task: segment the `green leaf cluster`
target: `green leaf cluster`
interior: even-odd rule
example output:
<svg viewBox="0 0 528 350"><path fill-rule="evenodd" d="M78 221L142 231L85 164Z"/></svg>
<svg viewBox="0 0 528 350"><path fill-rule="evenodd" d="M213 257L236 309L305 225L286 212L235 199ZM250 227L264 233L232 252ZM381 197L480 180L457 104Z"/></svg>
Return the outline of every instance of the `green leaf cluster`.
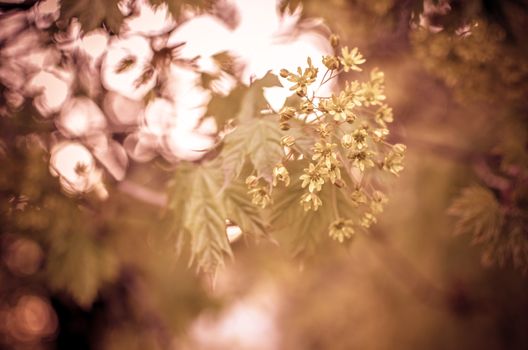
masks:
<svg viewBox="0 0 528 350"><path fill-rule="evenodd" d="M260 212L252 204L246 188L243 182L237 180L226 183L224 174L218 161L214 161L197 165L182 163L175 172L170 188L169 214L172 224L172 229L178 238L178 243L180 250L186 243L190 251L190 264L194 264L199 270L213 274L216 268L223 265L225 256L231 256L232 252L226 232L226 220L238 225L244 233L256 236L264 236L266 228L265 221Z"/></svg>

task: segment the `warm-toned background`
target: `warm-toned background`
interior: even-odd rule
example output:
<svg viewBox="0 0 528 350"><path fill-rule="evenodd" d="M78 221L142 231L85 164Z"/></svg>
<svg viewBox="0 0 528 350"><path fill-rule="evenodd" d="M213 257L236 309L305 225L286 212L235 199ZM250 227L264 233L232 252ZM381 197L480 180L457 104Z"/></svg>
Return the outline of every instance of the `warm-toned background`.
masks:
<svg viewBox="0 0 528 350"><path fill-rule="evenodd" d="M309 257L293 256L291 247L243 239L233 242L234 257L217 273L213 290L210 279L187 269L185 257L178 259L158 228L163 212L150 192L147 201L138 200L137 191L122 184L139 183L155 193L163 193L168 177L164 162L129 162L125 180L108 186L109 198L95 213L79 209L84 203L71 203L49 171L35 139L17 140L27 145L24 152L12 153L8 146L28 128L47 127L20 108L11 110L5 72L8 65L7 37L17 34L23 43L24 31L0 23L0 62L3 97L0 137L2 214L0 242L0 348L13 349L263 349L528 349L528 195L528 105L528 47L525 43L528 25L528 3L521 0L424 1L371 0L303 0L299 33L315 24L307 21L318 17L350 47L358 47L368 60L366 67L380 67L385 73L388 101L395 108L391 139L407 145L405 171L389 188L390 203L370 235L358 235L345 245L323 241ZM19 205L14 220L10 191L45 193L47 211ZM8 21L7 11L31 12L34 7L1 2L0 20ZM484 206L469 229L457 229L457 223L479 206ZM466 188L476 189L490 197L467 196L468 206L455 205ZM496 230L489 229L486 219L498 213L504 213L502 225ZM220 6L216 14L229 24L235 16L229 6ZM255 13L268 1L238 0ZM60 240L65 249L49 250L53 239ZM264 24L253 32L264 35L267 29ZM30 39L45 47L44 37ZM483 202L492 198L489 213ZM80 235L62 235L72 230Z"/></svg>

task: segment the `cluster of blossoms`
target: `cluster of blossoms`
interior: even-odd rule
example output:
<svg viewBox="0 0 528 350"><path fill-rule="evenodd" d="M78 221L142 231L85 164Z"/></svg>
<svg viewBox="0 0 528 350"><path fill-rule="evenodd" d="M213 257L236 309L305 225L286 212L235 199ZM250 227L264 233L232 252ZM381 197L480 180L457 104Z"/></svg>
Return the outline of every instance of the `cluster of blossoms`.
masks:
<svg viewBox="0 0 528 350"><path fill-rule="evenodd" d="M273 169L273 179L271 187L276 187L280 181L287 187L291 181L287 167L289 161L308 160L307 166L299 179L301 188L306 190L299 200L305 211L313 210L317 211L323 204L321 193L325 185L334 185L357 209L358 219L343 218L337 213L337 220L330 225L329 232L331 237L341 242L352 237L355 227L369 228L377 220L375 216L382 212L388 197L375 188L379 186L379 181L374 179L379 173L389 173L397 176L402 171L405 147L403 144L391 144L386 140L389 134L388 126L393 120L392 109L385 103L386 97L384 93L384 74L376 68L371 71L368 81L360 82L356 80L345 83L344 89L329 96L317 96L317 88L311 88L319 73L308 57L308 67L303 69L299 67L295 73L283 69L280 76L295 84L289 88L299 96L298 105L283 107L279 113L280 128L286 132L296 125L313 141L306 153L299 154L294 151L297 140L294 135L286 135L281 142L283 147L288 150L282 162ZM327 69L321 82L321 86L344 72L362 72L361 65L366 61L356 48L350 50L344 46L338 54L323 57L323 63ZM261 205L265 199L269 203L269 195L266 186L258 186L254 177L249 177L248 182L254 203ZM331 36L331 42L336 50L339 45L337 37Z"/></svg>

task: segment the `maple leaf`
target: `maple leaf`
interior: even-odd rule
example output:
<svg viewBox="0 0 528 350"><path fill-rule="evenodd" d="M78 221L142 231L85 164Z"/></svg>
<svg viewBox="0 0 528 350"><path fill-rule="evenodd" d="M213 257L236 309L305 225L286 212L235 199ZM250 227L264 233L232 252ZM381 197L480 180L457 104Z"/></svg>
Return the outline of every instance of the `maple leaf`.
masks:
<svg viewBox="0 0 528 350"><path fill-rule="evenodd" d="M223 161L223 167L227 174L228 178L234 178L239 176L247 159L262 177L270 181L273 167L281 160L284 154L283 150L280 144L281 137L284 136L276 121L262 118L248 121L241 124L231 133L225 137L222 151L220 155Z"/></svg>
<svg viewBox="0 0 528 350"><path fill-rule="evenodd" d="M269 73L261 79L254 81L250 86L238 85L226 96L214 94L207 107L206 116L213 116L220 128L230 119L241 121L254 118L260 115L262 110L268 108L268 104L264 96L263 88L275 86L280 86L280 82L275 75Z"/></svg>
<svg viewBox="0 0 528 350"><path fill-rule="evenodd" d="M227 217L235 224L239 226L243 233L252 235L258 237L262 237L267 236L267 230L268 226L262 216L262 211L253 204L248 193L247 187L243 181L232 181L224 192L223 198L226 204Z"/></svg>
<svg viewBox="0 0 528 350"><path fill-rule="evenodd" d="M176 172L171 190L170 213L178 228L179 234L182 238L179 243L184 244L186 236L190 244L190 250L191 256L189 264L195 264L199 270L213 274L217 267L223 265L224 255L233 255L226 234L226 225L227 211L222 195L223 174L214 163L207 163L198 165L182 163Z"/></svg>
<svg viewBox="0 0 528 350"><path fill-rule="evenodd" d="M485 188L480 186L473 186L463 190L460 196L455 199L448 211L449 214L458 217L455 228L455 234L473 234L473 243L481 243L494 240L500 233L503 220L503 215L500 209L500 206L492 192Z"/></svg>
<svg viewBox="0 0 528 350"><path fill-rule="evenodd" d="M236 90L222 102L213 99L211 103L217 107L230 105L231 101L240 99L238 110L236 118L239 123L235 130L225 137L222 150L220 155L223 161L223 167L229 179L238 177L247 159L262 177L263 176L270 182L272 168L280 161L284 154L283 150L280 144L280 140L285 134L280 129L277 121L261 116L261 110L268 108L262 88L279 85L279 81L275 75L268 73L264 78L256 81L247 88L241 88L246 91ZM228 115L224 114L223 120Z"/></svg>
<svg viewBox="0 0 528 350"><path fill-rule="evenodd" d="M287 246L293 247L294 256L305 256L314 254L321 241L327 239L329 225L338 218L350 219L359 224L359 216L357 209L346 195L334 186L329 184L324 186L318 194L324 204L316 211L305 211L299 202L302 195L306 191L301 185L300 175L303 174L303 169L307 167L308 161L289 162L289 169L292 181L288 188L282 191L276 191L273 199L274 203L271 209L270 221L274 231L274 236Z"/></svg>

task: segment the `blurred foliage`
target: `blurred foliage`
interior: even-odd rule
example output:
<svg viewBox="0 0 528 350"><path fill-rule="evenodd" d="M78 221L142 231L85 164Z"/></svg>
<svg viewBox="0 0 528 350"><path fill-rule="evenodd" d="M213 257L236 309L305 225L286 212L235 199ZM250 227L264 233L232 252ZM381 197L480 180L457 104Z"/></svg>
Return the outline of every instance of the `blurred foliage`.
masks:
<svg viewBox="0 0 528 350"><path fill-rule="evenodd" d="M149 327L169 328L171 333L181 330L197 312L207 305L212 306L210 297L205 294L204 287L194 274L188 271L185 265L177 262L173 251L167 251L158 244L149 244L153 234L152 225L159 217L159 212L151 207L136 201L131 206L131 198L113 191L114 201L102 203L95 197L83 195L70 197L63 192L57 178L50 175L48 155L44 148L50 135L47 131L50 122L41 120L28 104L12 116L0 119L2 136L0 181L1 205L0 225L2 229L0 238L27 239L36 242L44 250L45 262L34 275L22 276L2 267L0 294L5 301L16 300L32 290L55 301L61 332L57 340L65 348L89 348L106 337L83 338L90 332L100 332L99 322L103 322L96 311L102 307L113 325L133 329L136 338L164 349L163 338L168 336L152 332ZM94 325L84 330L69 329L68 318L80 312L87 323ZM12 339L6 337L0 344L15 346ZM68 332L83 332L77 338L69 339ZM4 251L6 241L1 239L0 246ZM81 316L77 315L76 323L80 322ZM91 314L83 310L94 310Z"/></svg>
<svg viewBox="0 0 528 350"><path fill-rule="evenodd" d="M85 33L103 26L113 33L118 33L125 17L117 5L121 2L117 0L60 0L60 19L69 23L72 18L76 18L79 22ZM163 5L167 6L170 13L175 19L180 19L182 8L189 7L187 8L202 10L211 7L212 0L147 0L155 7Z"/></svg>
<svg viewBox="0 0 528 350"><path fill-rule="evenodd" d="M61 11L60 18L68 22L73 18L77 18L84 31L87 32L100 27L104 24L108 29L114 33L118 33L123 21L124 17L118 7L119 0L97 0L93 1L87 0L61 0Z"/></svg>
<svg viewBox="0 0 528 350"><path fill-rule="evenodd" d="M501 267L511 263L515 267L526 271L528 264L528 241L525 236L528 222L526 212L513 207L513 210L505 211L497 201L493 193L484 187L470 187L463 190L462 194L454 201L450 209L451 214L458 217L455 234L473 234L473 243L484 245L482 259L485 266L497 262ZM526 190L523 194L523 201L527 194Z"/></svg>

